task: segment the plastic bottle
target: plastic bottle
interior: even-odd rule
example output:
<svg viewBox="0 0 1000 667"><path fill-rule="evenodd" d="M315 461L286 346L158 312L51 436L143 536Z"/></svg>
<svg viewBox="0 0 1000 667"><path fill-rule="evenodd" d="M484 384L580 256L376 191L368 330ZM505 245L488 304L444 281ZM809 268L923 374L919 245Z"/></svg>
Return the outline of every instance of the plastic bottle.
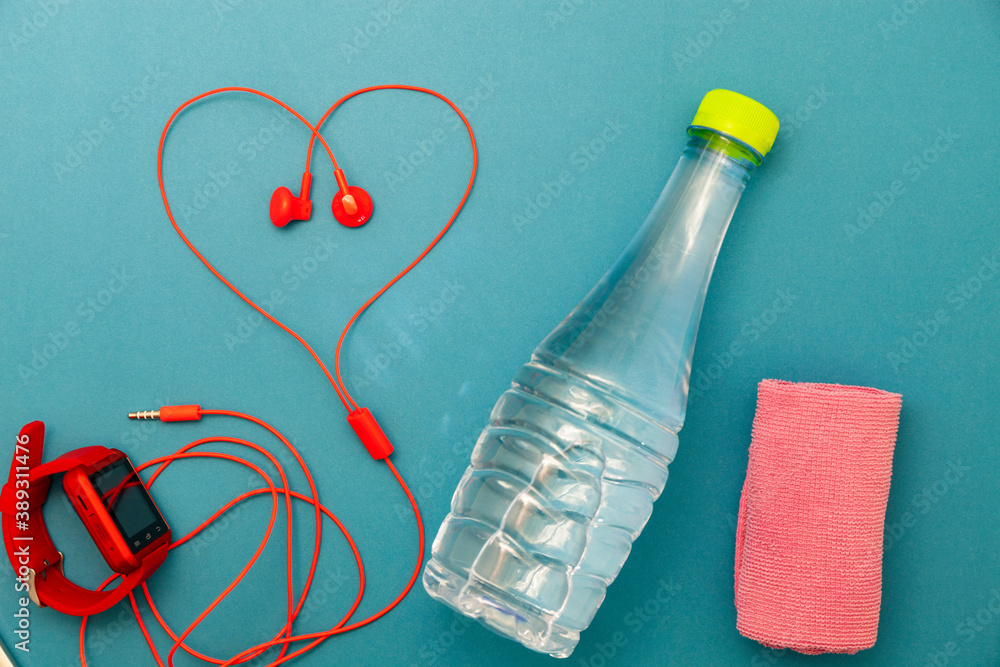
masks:
<svg viewBox="0 0 1000 667"><path fill-rule="evenodd" d="M706 95L688 131L690 141L657 202L622 256L567 318L539 346L495 406L433 545L422 580L429 595L532 649L559 657L569 656L598 609L664 487L684 417L693 348L706 291L720 245L749 176L772 145L778 129L778 118L761 104L731 91L715 90Z"/></svg>

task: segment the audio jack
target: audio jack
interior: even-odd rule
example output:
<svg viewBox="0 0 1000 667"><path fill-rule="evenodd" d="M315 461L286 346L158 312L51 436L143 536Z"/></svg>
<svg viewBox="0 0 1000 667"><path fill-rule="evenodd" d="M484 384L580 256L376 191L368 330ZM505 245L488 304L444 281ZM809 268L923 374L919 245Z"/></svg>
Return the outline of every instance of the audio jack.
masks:
<svg viewBox="0 0 1000 667"><path fill-rule="evenodd" d="M128 418L134 420L158 420L166 422L175 421L187 421L200 420L201 416L201 407L198 405L177 405L173 406L164 406L157 410L152 410L132 412L128 413Z"/></svg>

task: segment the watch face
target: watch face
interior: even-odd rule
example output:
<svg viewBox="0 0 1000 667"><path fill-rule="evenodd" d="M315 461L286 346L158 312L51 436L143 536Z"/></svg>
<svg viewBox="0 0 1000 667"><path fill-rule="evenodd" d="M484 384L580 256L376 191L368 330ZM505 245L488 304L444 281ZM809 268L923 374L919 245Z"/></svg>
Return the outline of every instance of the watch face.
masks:
<svg viewBox="0 0 1000 667"><path fill-rule="evenodd" d="M132 553L137 553L167 531L166 523L156 508L142 482L134 470L128 458L123 457L89 475L89 480L126 541Z"/></svg>

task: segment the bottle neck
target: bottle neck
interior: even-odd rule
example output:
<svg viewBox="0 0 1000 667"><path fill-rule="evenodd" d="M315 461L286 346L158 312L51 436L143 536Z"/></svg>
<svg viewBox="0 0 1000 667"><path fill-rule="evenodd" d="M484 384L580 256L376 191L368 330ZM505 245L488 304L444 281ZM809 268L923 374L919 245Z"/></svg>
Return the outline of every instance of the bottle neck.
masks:
<svg viewBox="0 0 1000 667"><path fill-rule="evenodd" d="M686 150L712 151L728 158L746 169L748 175L763 162L763 156L750 146L730 136L712 129L700 126L690 126L687 131L690 138Z"/></svg>
<svg viewBox="0 0 1000 667"><path fill-rule="evenodd" d="M628 404L654 422L674 432L682 426L687 396L691 361L702 308L715 260L728 226L752 170L762 162L761 155L735 139L706 128L691 127L689 143L657 202L625 252L577 307L536 350L533 360L582 378Z"/></svg>

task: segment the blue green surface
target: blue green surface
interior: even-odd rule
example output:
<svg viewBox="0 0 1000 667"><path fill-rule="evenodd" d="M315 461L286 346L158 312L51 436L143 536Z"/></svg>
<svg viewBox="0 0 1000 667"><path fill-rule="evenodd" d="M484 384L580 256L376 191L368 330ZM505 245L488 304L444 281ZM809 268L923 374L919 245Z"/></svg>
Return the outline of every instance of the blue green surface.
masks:
<svg viewBox="0 0 1000 667"><path fill-rule="evenodd" d="M1000 665L1000 465L997 388L1000 293L1000 9L996 2L556 1L266 3L232 0L148 4L18 0L0 5L0 430L11 443L21 424L40 418L48 424L48 457L87 444L116 445L140 463L208 434L250 437L278 452L280 443L234 420L138 425L125 412L184 402L245 411L271 421L292 439L313 469L323 498L351 530L365 559L369 581L358 619L383 607L403 586L416 560L415 524L385 466L373 463L354 439L332 390L307 355L284 334L249 317L249 309L209 275L168 226L156 182L156 148L162 125L181 101L216 86L241 85L266 90L315 120L340 96L363 85L401 83L433 87L459 102L477 132L481 161L476 187L456 225L429 257L358 322L344 349L344 378L360 403L372 408L398 448L393 459L416 491L432 538L492 405L519 365L616 258L655 200L685 145L684 131L705 91L721 86L747 94L775 110L783 126L772 154L752 178L723 247L707 300L694 362L693 395L667 490L569 665ZM353 100L333 116L325 132L350 180L373 194L376 215L364 229L343 229L328 214L335 183L325 154L315 154L312 221L277 231L267 220L268 198L279 184L298 189L308 134L266 101L235 94L202 103L181 115L167 143L165 177L172 203L193 240L245 293L261 299L280 291L273 310L331 360L339 331L355 308L428 243L460 198L471 163L469 143L441 101L413 93L384 91ZM735 516L746 464L756 384L762 378L869 385L904 395L889 504L879 642L859 655L809 657L766 649L736 633L733 600ZM456 616L416 588L400 607L370 627L328 641L297 664L404 665L555 664ZM235 576L261 539L270 507L262 498L200 541L175 551L149 584L160 610L181 629ZM277 533L253 573L190 640L194 646L220 658L271 636L283 622L283 540ZM244 470L221 462L177 465L153 489L176 533L185 533L250 483ZM299 628L315 631L333 625L349 607L358 583L347 548L330 527L321 553L320 595ZM90 665L154 664L130 612L118 608L91 620L87 636ZM73 578L94 585L108 572L65 499L55 492L45 511ZM32 607L30 653L16 655L19 665L45 667L76 663L77 620ZM11 648L16 597L12 573L0 567L0 639ZM296 583L309 550L309 516L298 507ZM152 633L164 653L171 643L157 626Z"/></svg>

